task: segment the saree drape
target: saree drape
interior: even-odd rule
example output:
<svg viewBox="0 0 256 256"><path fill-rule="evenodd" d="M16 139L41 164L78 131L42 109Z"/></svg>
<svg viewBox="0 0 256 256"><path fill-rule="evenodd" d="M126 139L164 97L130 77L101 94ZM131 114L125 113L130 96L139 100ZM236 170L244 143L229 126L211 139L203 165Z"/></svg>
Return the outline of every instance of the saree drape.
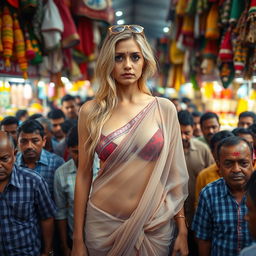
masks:
<svg viewBox="0 0 256 256"><path fill-rule="evenodd" d="M103 255L114 256L130 256L135 255L166 256L173 238L173 234L175 225L173 219L174 215L181 209L187 196L187 186L188 176L181 139L180 130L175 107L169 100L162 98L155 97L153 101L138 114L130 129L121 136L117 136L113 141L117 146L104 163L98 176L93 182L91 194L87 204L85 228L85 241L90 256L99 256ZM102 196L102 202L106 201L111 204L111 198L116 198L123 193L123 189L128 194L132 195L141 188L144 189L141 197L135 209L127 219L120 218L118 212L114 216L94 205L93 201L94 195L98 193L112 182L120 177L126 177L126 179L121 179L119 184L110 188L107 193ZM160 128L163 138L163 145L157 146L152 142L154 135Z"/></svg>

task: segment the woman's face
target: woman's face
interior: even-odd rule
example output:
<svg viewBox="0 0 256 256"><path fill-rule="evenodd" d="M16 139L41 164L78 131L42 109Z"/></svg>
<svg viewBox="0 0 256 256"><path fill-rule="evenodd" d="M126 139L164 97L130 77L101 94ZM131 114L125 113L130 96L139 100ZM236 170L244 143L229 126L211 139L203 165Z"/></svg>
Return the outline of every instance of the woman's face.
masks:
<svg viewBox="0 0 256 256"><path fill-rule="evenodd" d="M129 39L120 41L116 44L115 55L115 63L114 68L112 72L112 77L114 78L118 85L126 86L133 85L137 85L139 78L141 77L144 64L144 58L141 52L140 48L134 39Z"/></svg>

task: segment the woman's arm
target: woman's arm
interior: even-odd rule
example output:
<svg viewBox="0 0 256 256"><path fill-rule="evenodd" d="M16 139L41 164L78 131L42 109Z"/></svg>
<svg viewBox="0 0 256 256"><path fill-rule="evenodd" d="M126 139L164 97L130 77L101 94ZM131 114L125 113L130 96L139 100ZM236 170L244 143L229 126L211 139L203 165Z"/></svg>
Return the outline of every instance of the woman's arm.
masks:
<svg viewBox="0 0 256 256"><path fill-rule="evenodd" d="M175 242L172 254L172 256L181 255L179 256L184 256L188 255L189 250L188 252L187 235L187 229L185 217L184 212L184 208L182 208L174 217L178 230L178 234L176 239Z"/></svg>
<svg viewBox="0 0 256 256"><path fill-rule="evenodd" d="M89 135L86 125L87 123L87 117L90 110L91 102L87 102L87 103L83 105L79 113L78 125L79 147L78 169L76 179L75 191L74 200L74 224L73 239L73 243L72 256L82 256L87 255L87 250L84 243L84 230L86 211L86 207L90 191L92 179L92 169L93 157L88 155L88 148L85 148L85 143L88 141Z"/></svg>

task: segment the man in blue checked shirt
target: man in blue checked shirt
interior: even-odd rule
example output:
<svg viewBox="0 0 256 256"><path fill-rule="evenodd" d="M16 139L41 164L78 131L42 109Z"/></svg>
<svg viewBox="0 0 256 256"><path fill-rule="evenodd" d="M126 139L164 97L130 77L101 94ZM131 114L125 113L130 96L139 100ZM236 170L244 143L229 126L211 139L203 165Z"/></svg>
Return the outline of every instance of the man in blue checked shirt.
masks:
<svg viewBox="0 0 256 256"><path fill-rule="evenodd" d="M50 192L53 198L53 190L54 174L57 168L63 164L64 160L60 157L55 154L49 152L44 149L43 148L46 142L46 138L44 134L44 128L38 121L34 120L26 120L18 129L18 146L21 151L17 154L16 163L17 167L22 167L38 173L44 178L47 183L49 187Z"/></svg>
<svg viewBox="0 0 256 256"><path fill-rule="evenodd" d="M217 162L222 178L207 185L201 192L197 209L193 220L192 227L198 240L199 256L237 256L242 249L253 242L250 236L248 226L244 218L247 212L245 193L246 184L250 177L253 171L253 150L248 142L242 138L234 136L223 139L219 144L217 148Z"/></svg>
<svg viewBox="0 0 256 256"><path fill-rule="evenodd" d="M52 248L52 243L54 224L55 206L51 198L46 182L36 173L25 170L14 165L15 159L15 151L13 142L4 131L0 131L0 215L0 256L48 256L53 255Z"/></svg>

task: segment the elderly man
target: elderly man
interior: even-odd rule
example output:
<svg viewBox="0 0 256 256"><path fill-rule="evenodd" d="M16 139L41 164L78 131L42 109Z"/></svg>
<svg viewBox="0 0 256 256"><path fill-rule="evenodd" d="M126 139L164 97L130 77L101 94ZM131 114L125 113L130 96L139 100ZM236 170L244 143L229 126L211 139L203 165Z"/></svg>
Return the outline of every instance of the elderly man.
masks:
<svg viewBox="0 0 256 256"><path fill-rule="evenodd" d="M28 171L23 168L14 165L15 159L15 149L12 141L5 132L0 131L0 217L0 255L5 256L29 256L48 256L53 255L52 244L54 222L55 206L50 195L47 184L41 176L35 173Z"/></svg>
<svg viewBox="0 0 256 256"><path fill-rule="evenodd" d="M202 191L200 195L199 202L193 222L192 227L198 240L199 256L231 256L238 255L241 250L252 242L249 232L247 224L244 218L247 211L245 193L245 186L253 171L253 152L249 143L242 138L236 136L232 136L222 140L217 147L217 162L222 178L207 185Z"/></svg>
<svg viewBox="0 0 256 256"><path fill-rule="evenodd" d="M44 129L42 125L38 121L34 120L27 120L19 127L18 132L18 144L20 151L17 155L16 163L18 167L24 167L36 172L40 174L46 181L49 187L49 189L53 197L53 190L54 174L56 169L64 163L64 160L60 157L54 154L49 152L43 148L46 142L46 139L44 133Z"/></svg>

